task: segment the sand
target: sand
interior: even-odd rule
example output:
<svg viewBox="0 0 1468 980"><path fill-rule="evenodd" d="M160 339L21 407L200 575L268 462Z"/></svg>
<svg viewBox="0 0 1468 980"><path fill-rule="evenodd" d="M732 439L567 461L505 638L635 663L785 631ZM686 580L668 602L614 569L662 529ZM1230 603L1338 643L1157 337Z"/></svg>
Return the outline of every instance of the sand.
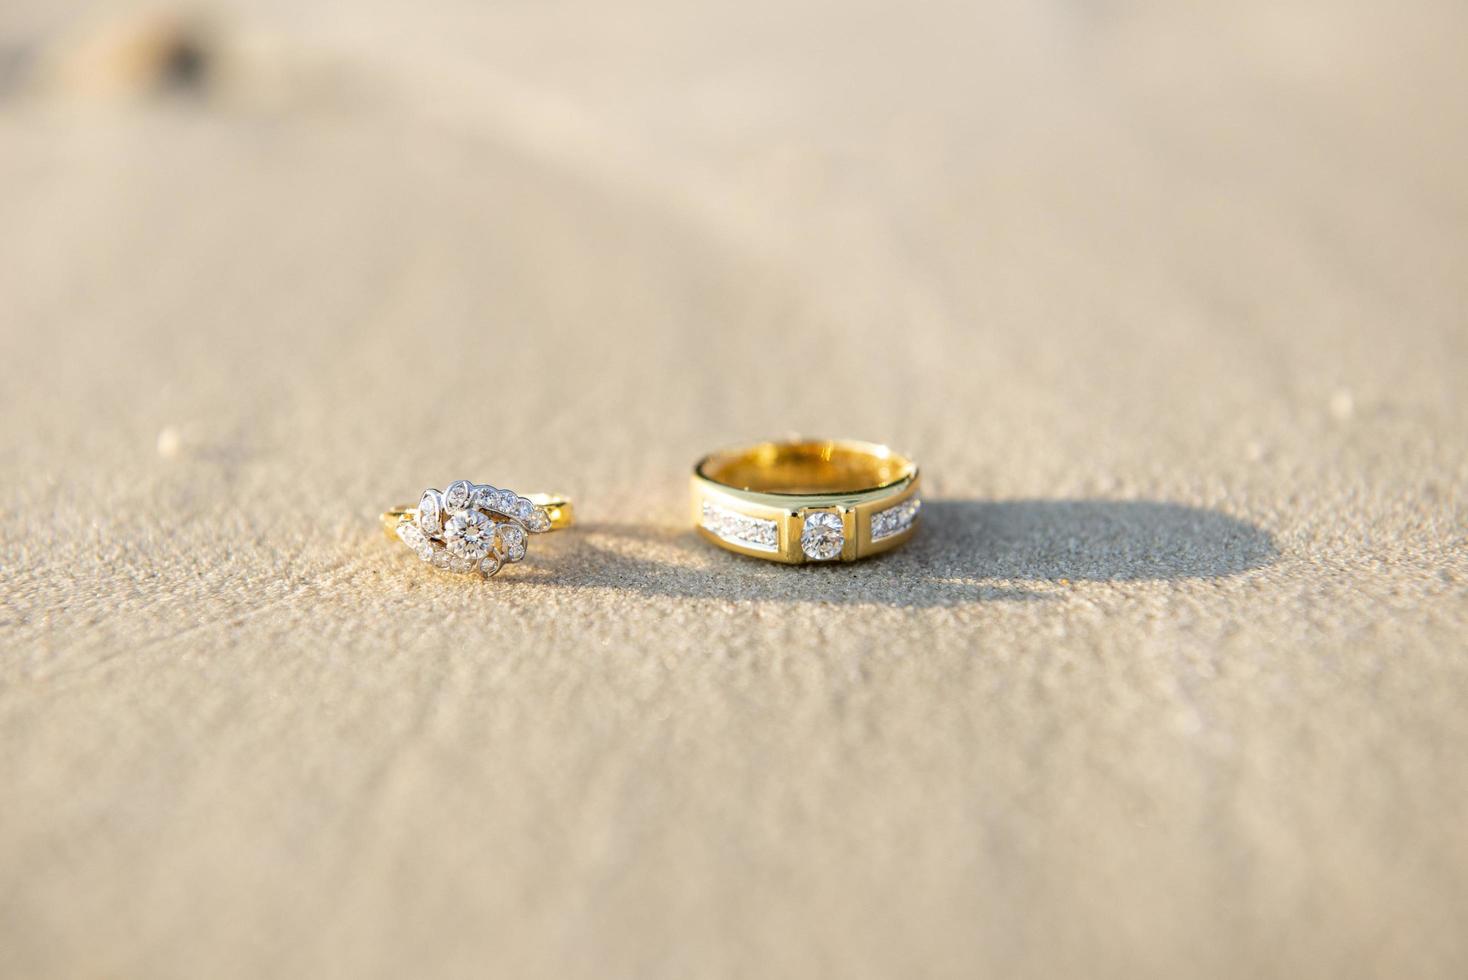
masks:
<svg viewBox="0 0 1468 980"><path fill-rule="evenodd" d="M27 0L0 13L0 975L18 977L1460 977L1468 973L1468 319L1468 11L1455 3L1150 4L453 4L238 3L197 24ZM888 441L920 460L929 499L920 536L893 556L847 567L782 568L712 550L688 526L687 472L709 448L793 432ZM530 558L488 583L431 572L379 533L377 511L460 477L576 495L582 526L533 541Z"/></svg>

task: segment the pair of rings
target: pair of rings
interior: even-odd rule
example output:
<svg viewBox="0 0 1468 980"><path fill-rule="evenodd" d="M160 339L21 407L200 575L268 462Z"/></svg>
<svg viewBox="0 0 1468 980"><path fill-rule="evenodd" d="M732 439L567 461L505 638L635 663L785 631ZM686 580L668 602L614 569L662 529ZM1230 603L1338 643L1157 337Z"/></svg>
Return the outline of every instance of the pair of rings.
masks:
<svg viewBox="0 0 1468 980"><path fill-rule="evenodd" d="M882 445L848 440L799 440L761 443L709 454L695 465L692 480L693 519L700 534L715 545L736 553L788 564L851 562L903 545L915 532L920 506L918 468L912 460ZM570 527L575 516L570 498L549 494L522 495L488 485L458 479L444 490L426 489L416 506L404 505L382 514L383 527L424 561L444 570L493 576L505 565L525 558L529 536Z"/></svg>

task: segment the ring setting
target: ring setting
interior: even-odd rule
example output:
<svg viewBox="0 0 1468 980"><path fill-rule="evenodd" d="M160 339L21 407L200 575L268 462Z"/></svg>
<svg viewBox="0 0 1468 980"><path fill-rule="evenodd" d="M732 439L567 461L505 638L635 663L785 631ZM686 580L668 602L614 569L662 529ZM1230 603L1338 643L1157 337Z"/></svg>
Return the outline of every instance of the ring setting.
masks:
<svg viewBox="0 0 1468 980"><path fill-rule="evenodd" d="M460 479L449 484L447 490L425 489L416 507L405 506L392 509L381 515L385 531L411 549L421 560L443 570L459 573L479 572L487 578L496 574L504 565L522 560L527 552L528 536L556 530L572 524L571 502L563 496L540 494L521 496L513 491Z"/></svg>
<svg viewBox="0 0 1468 980"><path fill-rule="evenodd" d="M920 508L918 467L910 459L882 445L851 440L794 440L761 443L710 454L696 464L692 480L693 519L701 535L724 550L788 564L849 562L890 550L908 541L915 531Z"/></svg>

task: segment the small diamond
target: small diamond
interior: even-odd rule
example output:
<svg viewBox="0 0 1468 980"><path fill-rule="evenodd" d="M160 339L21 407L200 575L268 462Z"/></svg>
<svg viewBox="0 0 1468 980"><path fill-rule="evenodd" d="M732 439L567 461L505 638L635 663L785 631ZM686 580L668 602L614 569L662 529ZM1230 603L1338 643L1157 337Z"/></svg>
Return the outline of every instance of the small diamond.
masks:
<svg viewBox="0 0 1468 980"><path fill-rule="evenodd" d="M535 508L529 499L521 498L517 500L515 509L512 515L521 520L528 520L533 516Z"/></svg>
<svg viewBox="0 0 1468 980"><path fill-rule="evenodd" d="M425 536L417 526L410 522L404 521L397 526L396 531L399 538L407 545L416 551L426 542Z"/></svg>
<svg viewBox="0 0 1468 980"><path fill-rule="evenodd" d="M444 538L448 549L455 555L465 559L478 560L490 552L494 530L493 522L485 515L473 509L453 516L449 521L445 530Z"/></svg>
<svg viewBox="0 0 1468 980"><path fill-rule="evenodd" d="M474 506L487 509L494 509L494 503L497 491L492 486L480 486L476 488L474 495Z"/></svg>
<svg viewBox="0 0 1468 980"><path fill-rule="evenodd" d="M915 521L921 506L921 500L915 496L875 514L871 517L871 535L873 542L908 531Z"/></svg>
<svg viewBox="0 0 1468 980"><path fill-rule="evenodd" d="M450 484L444 495L443 504L445 510L452 514L460 513L469 508L473 490L472 484L466 480L457 480Z"/></svg>
<svg viewBox="0 0 1468 980"><path fill-rule="evenodd" d="M485 577L491 577L501 569L501 561L496 555L490 554L482 559L479 565L479 570L483 573Z"/></svg>
<svg viewBox="0 0 1468 980"><path fill-rule="evenodd" d="M527 526L533 531L538 533L548 531L551 525L550 519L543 508L536 508L534 513L527 522Z"/></svg>
<svg viewBox="0 0 1468 980"><path fill-rule="evenodd" d="M838 514L827 512L817 512L806 516L801 537L801 546L805 555L814 560L827 561L839 557L845 542L843 521Z"/></svg>
<svg viewBox="0 0 1468 980"><path fill-rule="evenodd" d="M704 500L701 505L701 525L719 538L740 546L762 551L778 552L778 527L775 521L752 517Z"/></svg>
<svg viewBox="0 0 1468 980"><path fill-rule="evenodd" d="M448 569L453 561L452 557L447 551L441 550L436 550L432 555L431 560L433 565L441 569Z"/></svg>
<svg viewBox="0 0 1468 980"><path fill-rule="evenodd" d="M526 535L524 529L515 524L498 524L497 531L500 546L497 550L507 561L516 562L524 558L526 551Z"/></svg>
<svg viewBox="0 0 1468 980"><path fill-rule="evenodd" d="M441 528L441 499L437 490L431 489L424 492L420 500L418 511L418 523L423 532L430 536L438 534Z"/></svg>
<svg viewBox="0 0 1468 980"><path fill-rule="evenodd" d="M428 561L432 559L433 553L432 545L420 529L414 524L408 521L398 524L397 531L399 538L423 560Z"/></svg>
<svg viewBox="0 0 1468 980"><path fill-rule="evenodd" d="M510 516L514 516L517 499L513 491L502 489L495 494L495 500L494 509L499 512Z"/></svg>

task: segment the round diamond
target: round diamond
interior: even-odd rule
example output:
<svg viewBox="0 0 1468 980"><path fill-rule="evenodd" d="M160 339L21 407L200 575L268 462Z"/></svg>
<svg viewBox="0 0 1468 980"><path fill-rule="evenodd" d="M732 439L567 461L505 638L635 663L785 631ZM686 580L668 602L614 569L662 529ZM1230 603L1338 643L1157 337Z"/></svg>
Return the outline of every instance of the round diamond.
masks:
<svg viewBox="0 0 1468 980"><path fill-rule="evenodd" d="M474 506L489 509L493 509L495 500L496 490L493 486L481 486L476 489L474 496Z"/></svg>
<svg viewBox="0 0 1468 980"><path fill-rule="evenodd" d="M453 514L461 513L469 507L473 491L472 483L465 480L459 480L450 484L444 495L444 509Z"/></svg>
<svg viewBox="0 0 1468 980"><path fill-rule="evenodd" d="M396 528L397 535L403 542L416 551L421 546L426 543L426 539L421 530L414 524L408 521L403 521Z"/></svg>
<svg viewBox="0 0 1468 980"><path fill-rule="evenodd" d="M437 490L430 489L424 492L420 500L418 511L418 524L425 534L432 536L438 533L441 527L441 500Z"/></svg>
<svg viewBox="0 0 1468 980"><path fill-rule="evenodd" d="M827 512L819 512L806 516L801 537L801 546L805 555L812 560L827 561L840 557L845 542L843 521L838 514Z"/></svg>
<svg viewBox="0 0 1468 980"><path fill-rule="evenodd" d="M494 509L500 512L509 515L515 514L516 498L514 492L506 489L502 489L497 492L495 499Z"/></svg>
<svg viewBox="0 0 1468 980"><path fill-rule="evenodd" d="M500 545L498 551L507 560L513 562L520 561L526 554L526 537L524 529L514 524L500 524L497 529Z"/></svg>
<svg viewBox="0 0 1468 980"><path fill-rule="evenodd" d="M397 529L398 536L406 544L422 559L426 561L432 560L433 554L433 548L428 539L418 527L409 521L401 522Z"/></svg>
<svg viewBox="0 0 1468 980"><path fill-rule="evenodd" d="M491 549L493 533L493 524L488 517L476 511L468 511L452 516L446 527L444 537L447 547L453 554L462 558L477 560L483 558Z"/></svg>
<svg viewBox="0 0 1468 980"><path fill-rule="evenodd" d="M533 516L535 508L529 499L521 498L517 502L513 515L521 520L528 520Z"/></svg>
<svg viewBox="0 0 1468 980"><path fill-rule="evenodd" d="M491 577L500 570L501 564L500 560L495 554L490 554L484 558L480 563L479 568L485 577Z"/></svg>

